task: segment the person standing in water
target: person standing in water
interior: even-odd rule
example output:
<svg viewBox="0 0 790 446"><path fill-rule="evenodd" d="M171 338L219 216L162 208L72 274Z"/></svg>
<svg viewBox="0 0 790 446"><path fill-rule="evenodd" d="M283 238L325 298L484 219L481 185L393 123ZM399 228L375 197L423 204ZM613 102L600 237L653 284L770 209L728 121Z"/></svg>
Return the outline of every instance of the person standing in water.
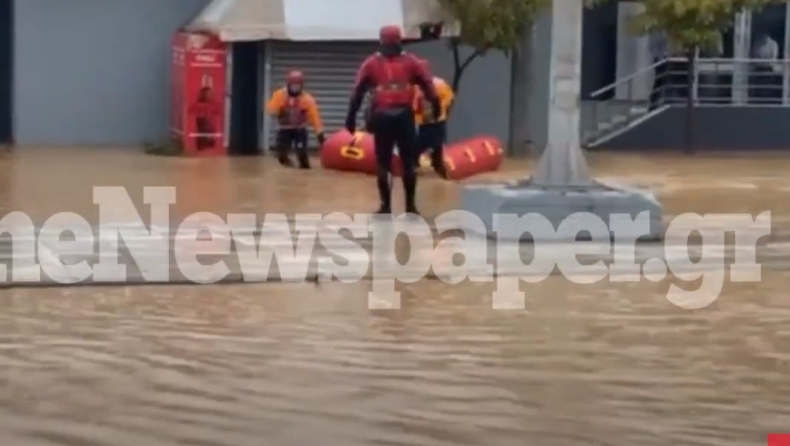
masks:
<svg viewBox="0 0 790 446"><path fill-rule="evenodd" d="M439 97L440 105L440 110L433 110L430 101L426 100L425 96L419 88L415 97L414 108L418 129L418 141L420 154L430 151L431 166L440 177L446 178L447 174L443 157L443 147L446 142L447 134L447 121L449 110L456 96L450 86L443 78L432 76L433 84ZM430 72L430 66L428 60L421 60L420 62L426 72Z"/></svg>
<svg viewBox="0 0 790 446"><path fill-rule="evenodd" d="M323 126L317 103L313 96L304 90L305 77L301 71L292 71L287 78L287 85L274 92L267 106L267 111L276 118L279 126L276 139L278 160L281 165L288 167L293 166L289 153L292 147L295 148L300 169L310 169L310 164L307 152L307 145L309 137L307 125L312 126L316 134L317 140L321 146L324 142Z"/></svg>
<svg viewBox="0 0 790 446"><path fill-rule="evenodd" d="M425 71L415 56L404 51L402 41L402 32L398 26L385 26L380 29L380 50L364 60L358 72L352 93L345 125L347 131L353 135L356 130L356 118L366 93L372 91L370 116L368 124L368 131L373 134L377 164L377 185L381 202L377 213L388 214L392 213L391 200L391 191L392 161L395 144L397 144L403 167L403 184L405 195L405 208L407 213L418 214L415 200L417 180L415 169L415 161L418 155L418 148L413 107L415 84L421 88L427 100L437 112L440 108L439 98L435 90L430 74Z"/></svg>

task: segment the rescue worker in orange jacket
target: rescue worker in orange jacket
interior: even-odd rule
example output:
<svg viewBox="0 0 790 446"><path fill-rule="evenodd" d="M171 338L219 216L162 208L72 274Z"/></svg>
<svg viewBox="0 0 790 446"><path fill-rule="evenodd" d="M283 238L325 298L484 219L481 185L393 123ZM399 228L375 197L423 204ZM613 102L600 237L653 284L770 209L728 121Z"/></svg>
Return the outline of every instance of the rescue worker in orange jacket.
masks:
<svg viewBox="0 0 790 446"><path fill-rule="evenodd" d="M289 154L291 147L295 148L300 169L311 169L307 152L308 134L307 125L313 126L319 144L323 144L324 140L323 126L318 107L314 97L304 90L304 74L299 71L293 71L287 75L287 86L274 91L266 110L276 118L279 126L276 139L278 159L281 165L289 167L293 165Z"/></svg>
<svg viewBox="0 0 790 446"><path fill-rule="evenodd" d="M414 92L413 85L418 85L424 92L427 101L433 105L435 110L440 110L439 100L429 74L420 65L416 57L403 51L401 29L396 26L385 26L380 29L380 51L368 57L362 64L358 72L346 120L346 129L353 134L356 129L356 117L366 92L372 91L371 112L367 130L373 134L378 168L377 177L377 184L381 202L378 214L391 214L391 169L394 147L397 144L403 167L403 182L406 212L417 214L415 199L417 179L414 166L418 151L414 118L412 106Z"/></svg>
<svg viewBox="0 0 790 446"><path fill-rule="evenodd" d="M420 154L431 151L431 165L439 176L446 178L447 174L443 160L443 148L447 135L447 128L446 124L449 110L455 97L453 90L447 82L439 77L433 76L433 83L439 98L441 108L437 111L431 109L431 104L426 100L420 89L415 96L414 107L416 122L418 126L418 139ZM425 71L430 72L430 66L428 60L420 60Z"/></svg>

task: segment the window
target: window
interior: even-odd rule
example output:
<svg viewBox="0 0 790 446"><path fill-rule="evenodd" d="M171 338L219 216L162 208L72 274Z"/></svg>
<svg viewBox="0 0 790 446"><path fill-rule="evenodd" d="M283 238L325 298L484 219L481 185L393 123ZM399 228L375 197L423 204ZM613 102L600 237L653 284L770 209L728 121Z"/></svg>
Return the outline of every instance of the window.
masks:
<svg viewBox="0 0 790 446"><path fill-rule="evenodd" d="M752 20L750 58L761 60L750 64L749 71L749 103L764 104L782 103L783 76L783 65L771 61L784 58L785 46L785 34L786 4L774 4L752 13Z"/></svg>
<svg viewBox="0 0 790 446"><path fill-rule="evenodd" d="M786 4L773 4L765 7L759 11L752 14L751 45L752 45L751 52L752 57L756 57L760 46L766 46L775 44L778 50L776 57L782 59L785 49L785 32Z"/></svg>

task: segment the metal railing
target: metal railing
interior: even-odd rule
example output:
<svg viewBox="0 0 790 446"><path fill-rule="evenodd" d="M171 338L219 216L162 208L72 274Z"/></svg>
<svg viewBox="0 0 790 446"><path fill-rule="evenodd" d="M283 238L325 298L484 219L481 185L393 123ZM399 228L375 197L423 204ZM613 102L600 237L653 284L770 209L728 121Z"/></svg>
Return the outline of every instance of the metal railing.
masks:
<svg viewBox="0 0 790 446"><path fill-rule="evenodd" d="M690 76L690 64L688 59L672 57L658 61L592 93L589 98L593 101L592 123L595 130L582 137L586 141L597 139L642 117L651 111L667 106L687 104L689 100L696 105L739 106L790 106L790 60L741 59L725 58L699 58L694 61L693 71Z"/></svg>
<svg viewBox="0 0 790 446"><path fill-rule="evenodd" d="M582 140L584 144L589 143L621 128L648 112L650 108L650 100L653 94L650 88L655 72L660 72L667 63L667 60L661 60L640 69L592 93L586 102L590 110L583 125Z"/></svg>
<svg viewBox="0 0 790 446"><path fill-rule="evenodd" d="M663 104L689 103L689 99L695 104L709 105L756 106L790 106L788 91L788 81L790 73L790 60L702 58L694 62L693 73L689 76L691 69L688 60L684 58L671 58L667 60L666 70L657 73L653 88L655 92L652 102Z"/></svg>
<svg viewBox="0 0 790 446"><path fill-rule="evenodd" d="M615 93L620 87L626 87L626 97L630 98L634 98L634 86L635 82L641 80L647 76L651 76L663 66L667 63L668 59L664 59L656 62L635 72L615 81L615 82L592 93L591 92L590 98L596 100L605 99L607 95Z"/></svg>
<svg viewBox="0 0 790 446"><path fill-rule="evenodd" d="M790 105L790 59L768 60L762 59L700 58L695 61L693 74L689 76L689 59L672 57L660 60L592 93L589 97L594 100L603 101L612 99L639 102L666 102L675 103L680 99L687 99L690 93L694 102L701 103L744 105L772 104L777 105ZM647 81L649 86L645 88Z"/></svg>

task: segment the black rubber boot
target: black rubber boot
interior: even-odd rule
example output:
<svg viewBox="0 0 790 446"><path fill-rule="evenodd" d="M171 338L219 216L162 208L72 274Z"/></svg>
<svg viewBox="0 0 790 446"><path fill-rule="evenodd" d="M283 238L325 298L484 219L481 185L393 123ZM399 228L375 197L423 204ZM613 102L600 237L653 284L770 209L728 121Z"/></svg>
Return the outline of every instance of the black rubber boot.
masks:
<svg viewBox="0 0 790 446"><path fill-rule="evenodd" d="M420 215L416 207L416 186L417 180L416 176L403 176L403 183L405 199L405 209L406 213Z"/></svg>
<svg viewBox="0 0 790 446"><path fill-rule="evenodd" d="M376 214L391 214L391 188L389 174L383 174L379 173L377 180L377 185L380 197L381 204Z"/></svg>
<svg viewBox="0 0 790 446"><path fill-rule="evenodd" d="M308 155L307 154L305 150L301 150L297 152L297 155L299 163L299 168L302 169L309 169L311 168Z"/></svg>
<svg viewBox="0 0 790 446"><path fill-rule="evenodd" d="M288 153L287 149L283 148L279 148L277 154L278 160L281 165L285 167L292 167L292 162L289 156L288 157Z"/></svg>

